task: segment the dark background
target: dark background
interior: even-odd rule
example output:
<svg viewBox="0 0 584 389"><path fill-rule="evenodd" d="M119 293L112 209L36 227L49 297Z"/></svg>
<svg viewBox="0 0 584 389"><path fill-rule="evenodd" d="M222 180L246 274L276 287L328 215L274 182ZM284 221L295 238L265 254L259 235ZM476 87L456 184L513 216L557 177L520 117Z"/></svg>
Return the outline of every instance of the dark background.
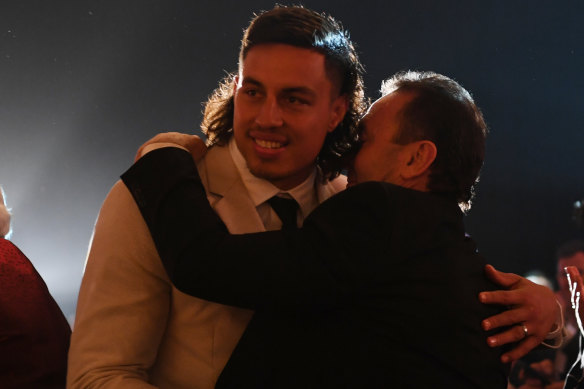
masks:
<svg viewBox="0 0 584 389"><path fill-rule="evenodd" d="M273 1L170 1L166 0L104 1L1 1L0 6L0 180L13 213L13 241L30 257L68 317L73 316L86 253L96 215L111 185L132 162L137 147L160 130L198 131L202 103L227 71L235 71L239 40L254 11L272 8ZM573 202L584 197L583 165L584 95L584 1L563 1L377 1L312 1L302 2L310 8L328 12L340 19L351 33L367 70L366 84L369 97L377 97L380 81L400 69L434 70L453 77L473 93L491 128L486 160L476 203L467 219L467 227L490 262L504 270L522 273L537 267L554 276L554 251L559 242L582 234L571 220Z"/></svg>

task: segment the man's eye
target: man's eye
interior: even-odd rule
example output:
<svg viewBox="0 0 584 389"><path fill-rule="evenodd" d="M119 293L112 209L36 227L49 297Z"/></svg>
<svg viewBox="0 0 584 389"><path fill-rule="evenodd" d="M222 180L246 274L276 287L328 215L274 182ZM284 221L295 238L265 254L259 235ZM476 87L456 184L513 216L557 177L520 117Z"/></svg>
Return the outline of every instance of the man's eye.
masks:
<svg viewBox="0 0 584 389"><path fill-rule="evenodd" d="M256 96L258 92L256 92L258 91L254 89L250 89L245 91L245 94L252 97Z"/></svg>
<svg viewBox="0 0 584 389"><path fill-rule="evenodd" d="M298 98L299 97L293 96L289 96L287 99L288 103L293 104L308 104L308 102L306 100Z"/></svg>

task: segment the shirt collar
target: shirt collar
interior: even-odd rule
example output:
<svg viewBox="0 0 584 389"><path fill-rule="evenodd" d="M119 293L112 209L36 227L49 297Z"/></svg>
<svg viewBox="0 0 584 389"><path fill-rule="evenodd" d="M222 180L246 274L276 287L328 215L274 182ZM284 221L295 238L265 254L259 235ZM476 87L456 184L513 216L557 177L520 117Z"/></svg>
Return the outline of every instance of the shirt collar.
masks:
<svg viewBox="0 0 584 389"><path fill-rule="evenodd" d="M296 200L299 205L303 218L309 214L317 204L317 197L315 189L316 166L307 179L297 186L287 191L282 191L267 180L257 177L251 173L243 156L239 150L233 137L229 141L229 150L235 165L249 194L254 206L258 206L265 202L272 197L279 194L284 194L289 196Z"/></svg>

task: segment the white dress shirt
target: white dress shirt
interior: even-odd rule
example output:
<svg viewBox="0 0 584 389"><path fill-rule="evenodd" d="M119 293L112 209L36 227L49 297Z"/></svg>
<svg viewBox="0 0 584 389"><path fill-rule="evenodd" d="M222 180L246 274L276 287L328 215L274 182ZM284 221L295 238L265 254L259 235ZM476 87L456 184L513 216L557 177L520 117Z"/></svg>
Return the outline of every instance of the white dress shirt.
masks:
<svg viewBox="0 0 584 389"><path fill-rule="evenodd" d="M229 141L229 150L235 165L239 172L245 187L246 187L259 215L263 222L267 230L276 230L281 229L282 223L277 215L267 202L272 197L276 195L283 197L293 198L299 205L299 211L297 215L297 221L300 226L304 220L318 204L318 199L315 187L315 182L317 175L316 167L311 173L307 179L296 187L286 191L281 190L266 180L255 176L250 171L243 156L239 150L233 138Z"/></svg>

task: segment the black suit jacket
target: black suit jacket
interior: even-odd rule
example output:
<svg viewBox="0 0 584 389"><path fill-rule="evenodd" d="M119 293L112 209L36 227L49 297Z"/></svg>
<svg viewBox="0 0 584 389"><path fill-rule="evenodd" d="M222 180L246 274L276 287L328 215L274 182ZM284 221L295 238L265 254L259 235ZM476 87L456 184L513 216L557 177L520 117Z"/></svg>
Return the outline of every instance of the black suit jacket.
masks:
<svg viewBox="0 0 584 389"><path fill-rule="evenodd" d="M149 227L169 276L179 290L204 299L254 309L255 314L217 383L217 388L380 388L505 388L507 368L498 361L502 350L489 348L479 322L497 311L478 302L478 292L494 288L483 275L484 260L476 253L475 245L465 236L461 212L453 200L384 183L370 182L352 187L321 204L306 220L300 230L230 235L209 206L192 160L186 152L176 149L161 149L148 154L121 177L133 194Z"/></svg>

